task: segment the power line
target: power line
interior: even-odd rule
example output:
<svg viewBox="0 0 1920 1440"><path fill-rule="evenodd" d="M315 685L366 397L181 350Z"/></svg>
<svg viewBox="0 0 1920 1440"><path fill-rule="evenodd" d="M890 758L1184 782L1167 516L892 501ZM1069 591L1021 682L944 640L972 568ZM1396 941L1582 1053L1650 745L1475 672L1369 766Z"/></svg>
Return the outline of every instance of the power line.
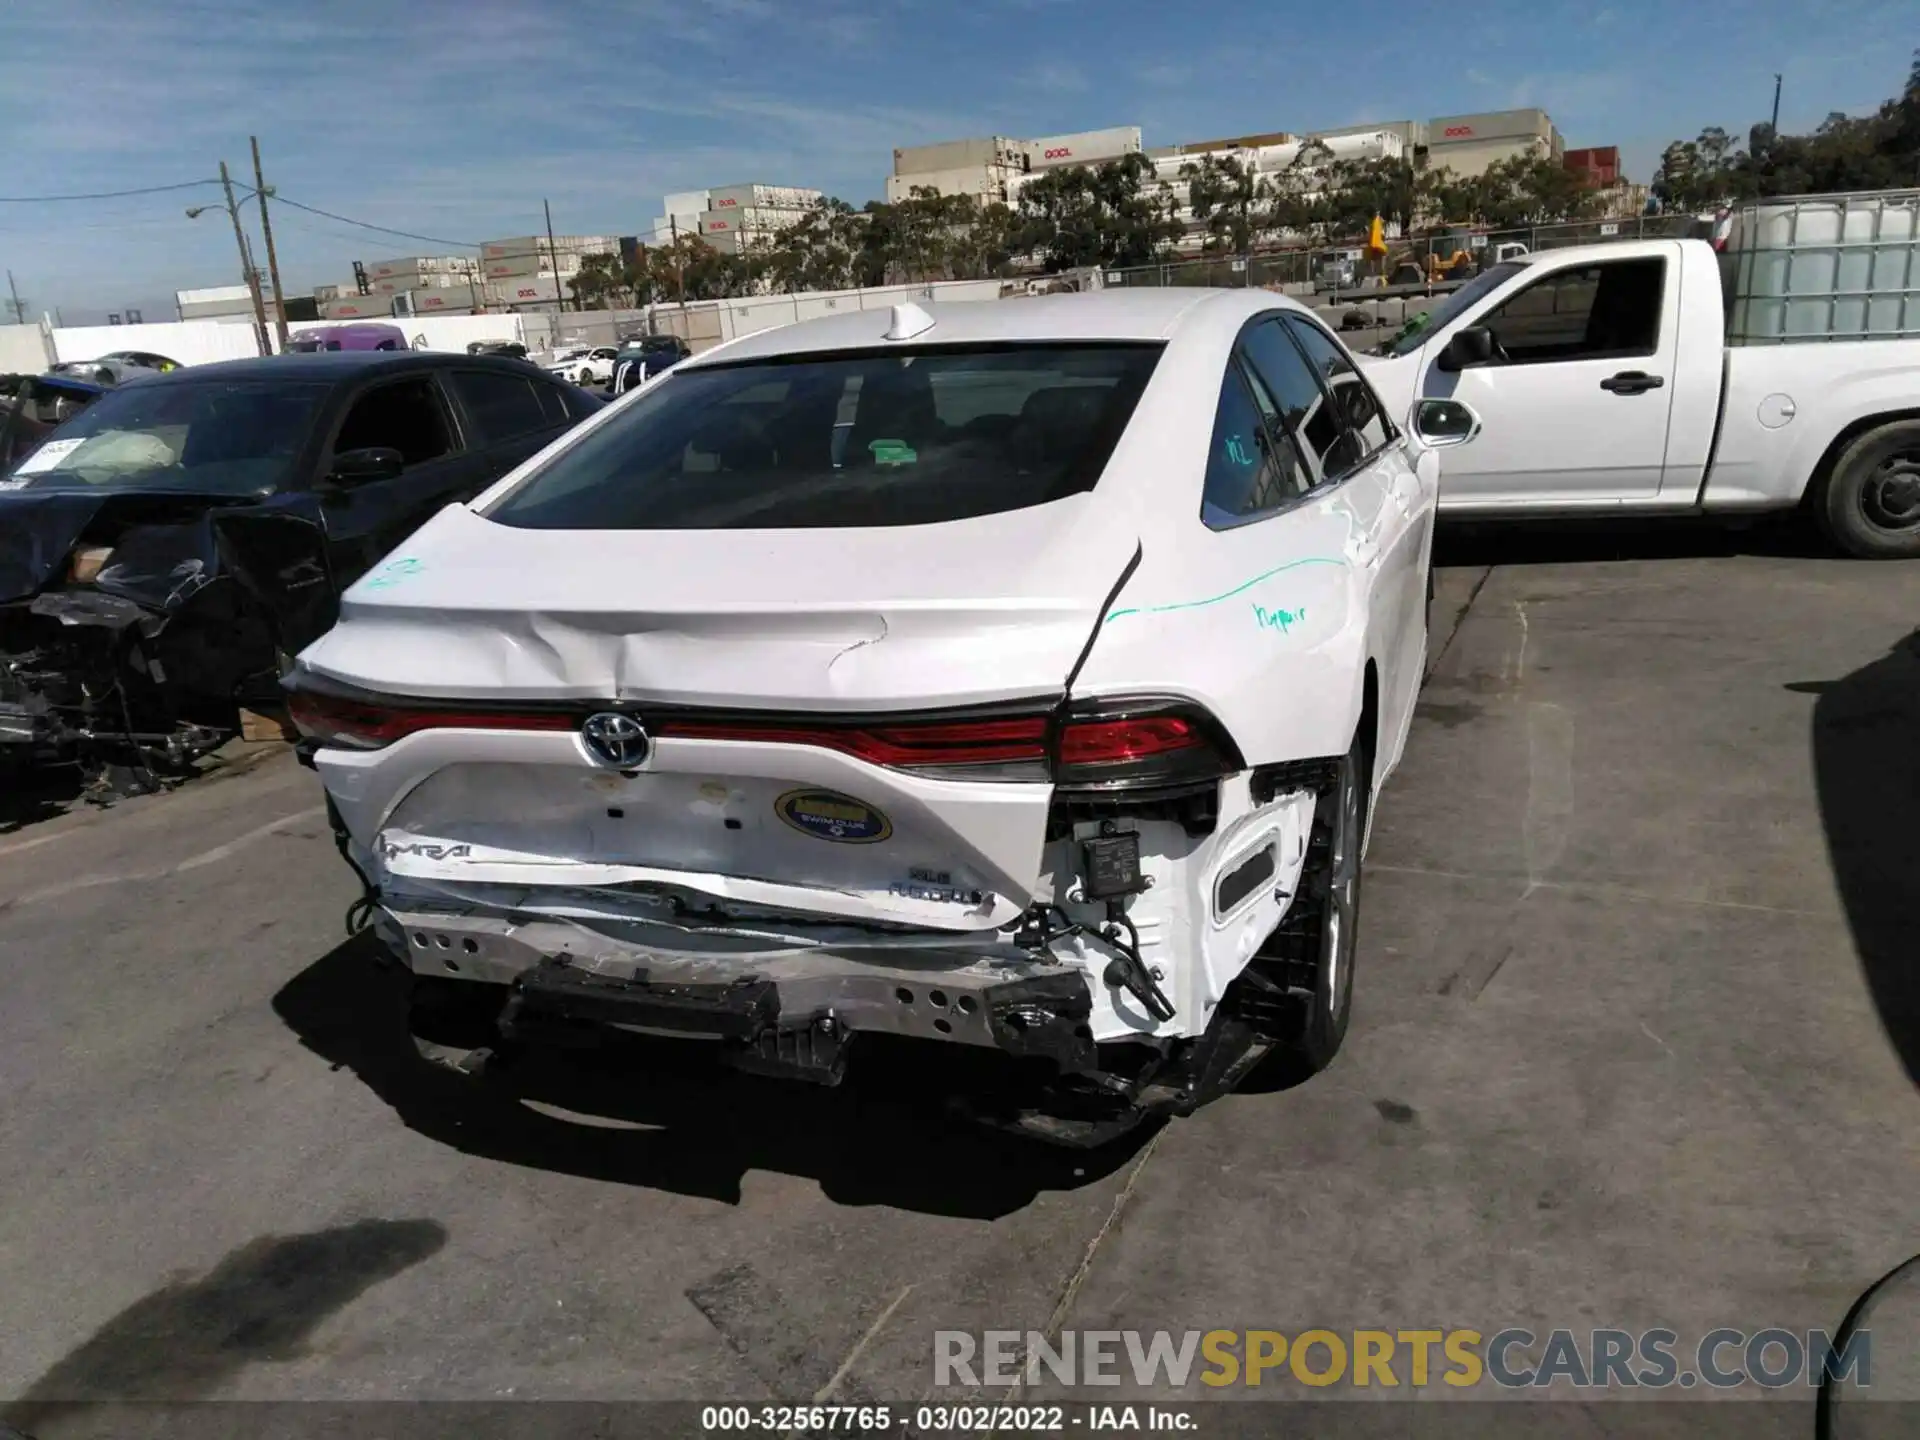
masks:
<svg viewBox="0 0 1920 1440"><path fill-rule="evenodd" d="M457 241L409 232L364 222L292 200L275 192L270 198L276 202L355 227L428 243L453 246L457 248L481 249L479 242Z"/></svg>
<svg viewBox="0 0 1920 1440"><path fill-rule="evenodd" d="M17 197L13 196L0 196L0 203L47 203L112 199L181 191L220 183L216 178L169 185L138 188L118 191Z"/></svg>

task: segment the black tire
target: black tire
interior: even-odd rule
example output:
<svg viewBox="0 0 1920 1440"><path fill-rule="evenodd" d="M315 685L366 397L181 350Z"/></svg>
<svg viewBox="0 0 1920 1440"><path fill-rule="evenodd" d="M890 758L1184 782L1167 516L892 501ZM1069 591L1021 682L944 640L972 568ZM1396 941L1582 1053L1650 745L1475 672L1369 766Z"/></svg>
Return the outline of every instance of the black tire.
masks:
<svg viewBox="0 0 1920 1440"><path fill-rule="evenodd" d="M1290 1062L1288 1068L1303 1077L1325 1069L1340 1049L1350 1022L1361 888L1360 852L1366 828L1371 780L1371 758L1362 736L1358 735L1341 763L1338 781L1319 801L1308 858L1313 870L1308 881L1320 913L1318 950L1313 972L1313 990L1297 1037L1283 1048Z"/></svg>
<svg viewBox="0 0 1920 1440"><path fill-rule="evenodd" d="M1920 558L1920 421L1910 420L1884 424L1856 438L1846 447L1810 500L1812 512L1823 533L1843 552L1861 559Z"/></svg>

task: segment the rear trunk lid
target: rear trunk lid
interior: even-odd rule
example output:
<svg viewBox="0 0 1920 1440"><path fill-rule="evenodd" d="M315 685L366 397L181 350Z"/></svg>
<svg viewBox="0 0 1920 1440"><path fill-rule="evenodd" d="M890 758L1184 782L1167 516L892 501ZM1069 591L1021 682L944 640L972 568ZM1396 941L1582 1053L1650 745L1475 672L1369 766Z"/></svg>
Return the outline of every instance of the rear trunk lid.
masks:
<svg viewBox="0 0 1920 1440"><path fill-rule="evenodd" d="M313 671L367 689L426 698L634 701L810 713L940 708L1060 693L1139 545L1132 527L1102 515L1085 494L1039 506L943 524L834 530L594 531L525 530L496 525L465 507L450 507L345 594L339 625L304 652L301 662Z"/></svg>

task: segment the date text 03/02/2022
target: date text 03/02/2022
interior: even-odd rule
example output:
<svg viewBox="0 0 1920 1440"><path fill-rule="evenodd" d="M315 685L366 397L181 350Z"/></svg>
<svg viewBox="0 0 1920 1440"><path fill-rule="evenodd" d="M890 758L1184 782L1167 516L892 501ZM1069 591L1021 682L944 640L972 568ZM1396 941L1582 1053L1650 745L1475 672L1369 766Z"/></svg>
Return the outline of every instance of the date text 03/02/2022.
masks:
<svg viewBox="0 0 1920 1440"><path fill-rule="evenodd" d="M701 1411L702 1431L765 1431L783 1433L885 1433L898 1429L916 1433L1017 1433L1137 1430L1192 1433L1198 1426L1192 1411L1178 1405L1121 1403L1101 1405L1062 1405L924 1404L916 1407L807 1405L803 1406L706 1406Z"/></svg>

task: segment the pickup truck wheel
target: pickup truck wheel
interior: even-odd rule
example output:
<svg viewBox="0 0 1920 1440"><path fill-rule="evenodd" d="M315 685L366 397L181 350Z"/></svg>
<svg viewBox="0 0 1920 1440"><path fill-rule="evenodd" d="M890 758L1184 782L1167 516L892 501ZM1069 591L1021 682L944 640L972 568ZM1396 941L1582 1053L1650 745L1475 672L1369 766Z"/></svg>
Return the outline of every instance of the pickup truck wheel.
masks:
<svg viewBox="0 0 1920 1440"><path fill-rule="evenodd" d="M1848 554L1861 558L1920 558L1920 421L1900 421L1881 426L1855 439L1839 457L1814 503L1815 515L1828 537Z"/></svg>
<svg viewBox="0 0 1920 1440"><path fill-rule="evenodd" d="M1302 888L1315 897L1320 909L1319 940L1313 973L1313 990L1298 1036L1283 1048L1292 1064L1288 1067L1304 1076L1316 1073L1330 1063L1343 1043L1350 1019L1361 890L1360 858L1367 817L1371 763L1364 740L1358 735L1341 763L1338 781L1319 803L1307 860L1312 869Z"/></svg>

